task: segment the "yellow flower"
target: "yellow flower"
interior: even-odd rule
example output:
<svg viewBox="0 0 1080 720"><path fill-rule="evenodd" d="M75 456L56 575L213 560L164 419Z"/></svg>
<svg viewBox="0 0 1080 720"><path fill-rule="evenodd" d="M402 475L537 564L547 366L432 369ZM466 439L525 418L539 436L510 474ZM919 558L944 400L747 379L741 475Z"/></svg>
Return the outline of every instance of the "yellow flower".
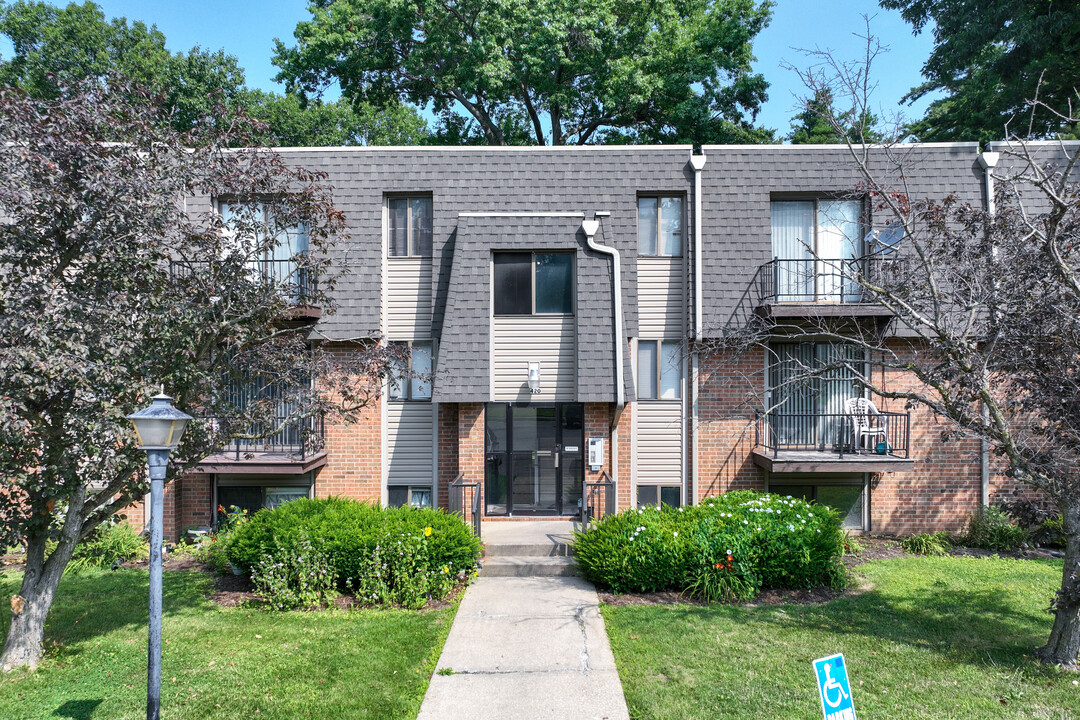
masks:
<svg viewBox="0 0 1080 720"><path fill-rule="evenodd" d="M446 574L450 571L449 570L448 566L444 566L442 571L443 571L444 574Z"/></svg>
<svg viewBox="0 0 1080 720"><path fill-rule="evenodd" d="M425 537L429 537L432 533L432 527L428 526L429 527L425 527L424 532Z"/></svg>

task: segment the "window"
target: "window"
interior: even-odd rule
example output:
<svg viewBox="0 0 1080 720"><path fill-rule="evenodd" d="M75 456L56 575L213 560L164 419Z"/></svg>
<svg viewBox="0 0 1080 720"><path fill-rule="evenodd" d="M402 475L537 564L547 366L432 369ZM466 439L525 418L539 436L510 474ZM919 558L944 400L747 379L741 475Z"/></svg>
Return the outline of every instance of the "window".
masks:
<svg viewBox="0 0 1080 720"><path fill-rule="evenodd" d="M392 197L387 199L388 211L388 223L389 255L396 257L432 257L432 197Z"/></svg>
<svg viewBox="0 0 1080 720"><path fill-rule="evenodd" d="M638 399L656 399L671 400L681 398L682 360L681 341L639 340L637 347L637 371L638 375L637 392Z"/></svg>
<svg viewBox="0 0 1080 720"><path fill-rule="evenodd" d="M272 509L290 501L310 497L310 485L276 486L253 484L249 481L233 479L236 484L229 484L229 480L219 481L216 491L217 507L214 516L219 524L234 507L248 511L249 516L263 508Z"/></svg>
<svg viewBox="0 0 1080 720"><path fill-rule="evenodd" d="M682 256L683 202L681 197L639 197L638 202L638 254L645 256Z"/></svg>
<svg viewBox="0 0 1080 720"><path fill-rule="evenodd" d="M864 485L862 480L848 482L844 484L803 484L806 482L795 480L801 484L788 485L771 482L769 486L769 492L781 495L788 495L825 505L837 511L840 515L843 527L851 529L865 529L864 520Z"/></svg>
<svg viewBox="0 0 1080 720"><path fill-rule="evenodd" d="M263 242L273 224L269 211L260 203L243 203L220 201L218 206L226 231L235 243L235 250L245 253L247 270L253 279L285 287L290 301L301 305L311 301L317 285L315 275L310 268L301 266L297 256L307 252L309 245L308 227L304 224L282 228L274 228L275 235L273 243Z"/></svg>
<svg viewBox="0 0 1080 720"><path fill-rule="evenodd" d="M864 366L862 351L854 346L829 343L807 343L776 343L771 346L768 405L772 429L779 443L794 445L817 446L838 442L846 400L863 395L861 379Z"/></svg>
<svg viewBox="0 0 1080 720"><path fill-rule="evenodd" d="M229 232L234 234L242 229L249 230L258 229L255 234L255 240L260 241L272 222L268 212L261 203L240 204L235 202L221 201L218 206L224 225ZM261 260L265 262L285 262L308 250L308 230L306 224L280 229L273 245L268 245Z"/></svg>
<svg viewBox="0 0 1080 720"><path fill-rule="evenodd" d="M432 364L432 345L430 341L420 342L414 341L401 344L410 346L410 351L407 366L400 366L391 374L389 394L391 400L430 400L432 392L431 384Z"/></svg>
<svg viewBox="0 0 1080 720"><path fill-rule="evenodd" d="M388 489L388 505L391 507L400 507L408 505L421 508L427 508L432 506L432 491L430 486L390 486Z"/></svg>
<svg viewBox="0 0 1080 720"><path fill-rule="evenodd" d="M574 276L573 254L565 253L496 252L493 256L494 313L498 315L573 314Z"/></svg>
<svg viewBox="0 0 1080 720"><path fill-rule="evenodd" d="M637 503L638 507L649 506L660 506L665 505L675 508L681 506L681 487L677 486L663 486L639 485L637 489Z"/></svg>
<svg viewBox="0 0 1080 720"><path fill-rule="evenodd" d="M813 301L819 300L852 302L858 300L858 287L851 264L862 255L861 228L862 202L857 200L814 199L771 202L772 249L777 266L774 271L777 297L782 302Z"/></svg>

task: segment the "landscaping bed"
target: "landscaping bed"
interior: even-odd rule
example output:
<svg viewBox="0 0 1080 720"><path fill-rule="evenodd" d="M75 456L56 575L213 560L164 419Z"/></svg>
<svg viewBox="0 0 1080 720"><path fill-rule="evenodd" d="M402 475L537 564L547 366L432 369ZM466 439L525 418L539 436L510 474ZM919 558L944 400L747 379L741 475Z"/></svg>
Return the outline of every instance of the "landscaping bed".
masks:
<svg viewBox="0 0 1080 720"><path fill-rule="evenodd" d="M958 556L930 557L909 556L861 563L853 583L858 589L824 601L767 603L764 594L750 604L701 605L627 603L601 606L632 718L821 718L811 660L843 651L853 685L853 698L860 717L899 718L1080 718L1080 681L1075 673L1039 665L1031 653L1046 640L1053 617L1044 610L1060 581L1061 560Z"/></svg>

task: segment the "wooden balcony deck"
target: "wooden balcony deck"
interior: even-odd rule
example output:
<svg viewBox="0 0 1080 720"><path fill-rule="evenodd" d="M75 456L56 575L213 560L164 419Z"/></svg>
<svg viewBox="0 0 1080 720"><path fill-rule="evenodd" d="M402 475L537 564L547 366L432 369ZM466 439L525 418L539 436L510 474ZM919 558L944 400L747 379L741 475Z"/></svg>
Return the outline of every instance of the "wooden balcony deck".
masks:
<svg viewBox="0 0 1080 720"><path fill-rule="evenodd" d="M841 457L838 452L811 450L780 450L774 455L773 451L759 446L752 451L753 462L758 466L775 473L855 473L864 472L873 473L908 472L913 470L915 463L914 459L890 455L883 455L870 451L864 451L857 453L846 453Z"/></svg>
<svg viewBox="0 0 1080 720"><path fill-rule="evenodd" d="M301 455L295 452L277 451L241 451L238 455L235 450L213 454L203 459L193 472L200 473L228 473L290 475L302 474L323 466L327 463L327 453L323 451Z"/></svg>

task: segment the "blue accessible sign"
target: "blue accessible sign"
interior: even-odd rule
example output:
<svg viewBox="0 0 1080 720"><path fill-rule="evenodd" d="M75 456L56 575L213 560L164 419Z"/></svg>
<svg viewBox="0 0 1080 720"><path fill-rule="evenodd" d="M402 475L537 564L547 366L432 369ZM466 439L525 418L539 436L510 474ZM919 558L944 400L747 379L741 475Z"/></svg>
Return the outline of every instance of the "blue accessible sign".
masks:
<svg viewBox="0 0 1080 720"><path fill-rule="evenodd" d="M813 661L824 716L824 720L856 720L845 662L842 653L819 659Z"/></svg>

